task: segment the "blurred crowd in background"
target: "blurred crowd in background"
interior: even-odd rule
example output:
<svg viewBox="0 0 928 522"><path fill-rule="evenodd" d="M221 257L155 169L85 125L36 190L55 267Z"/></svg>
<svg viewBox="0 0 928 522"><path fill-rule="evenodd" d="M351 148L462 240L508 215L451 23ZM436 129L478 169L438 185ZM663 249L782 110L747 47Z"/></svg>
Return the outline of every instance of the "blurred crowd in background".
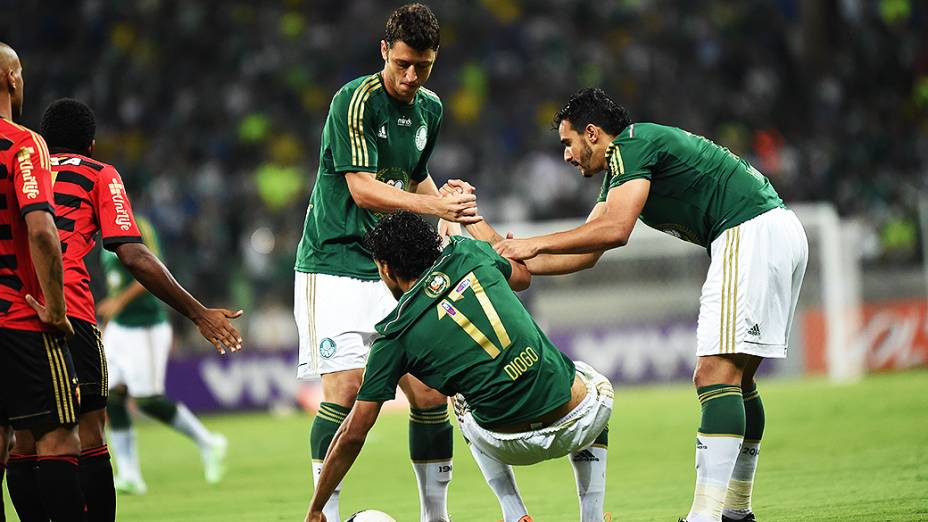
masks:
<svg viewBox="0 0 928 522"><path fill-rule="evenodd" d="M460 177L477 185L481 213L493 222L586 216L596 197L600 180L583 180L566 164L550 119L573 91L584 86L600 86L631 111L633 120L677 125L723 144L764 171L787 202L830 201L847 217L859 217L872 233L865 254L870 263L915 264L920 258L917 205L928 193L928 4L906 0L621 0L601 2L574 0L441 0L428 2L441 22L441 49L428 86L444 99L445 124L429 168L437 183ZM318 162L321 130L332 94L344 83L382 68L379 45L387 15L402 2L325 0L237 1L98 0L25 2L1 0L0 39L14 46L23 61L27 96L22 122L37 129L44 107L58 97L71 96L90 104L98 116L97 157L116 165L133 197L134 210L149 217L160 231L167 262L181 281L208 303L246 307L251 315L289 331L293 260ZM264 334L263 344L275 344L274 328Z"/></svg>

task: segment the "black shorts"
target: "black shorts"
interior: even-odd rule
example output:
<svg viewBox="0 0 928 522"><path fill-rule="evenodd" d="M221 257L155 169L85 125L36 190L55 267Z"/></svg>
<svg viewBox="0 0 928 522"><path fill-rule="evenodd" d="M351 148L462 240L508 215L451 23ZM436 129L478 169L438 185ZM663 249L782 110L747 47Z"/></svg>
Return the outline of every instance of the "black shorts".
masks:
<svg viewBox="0 0 928 522"><path fill-rule="evenodd" d="M80 403L78 382L69 350L63 336L57 334L0 328L0 398L10 425L16 430L29 429L41 435L60 426L71 426L77 423Z"/></svg>
<svg viewBox="0 0 928 522"><path fill-rule="evenodd" d="M75 331L75 337L68 342L80 387L80 413L84 413L99 410L105 408L108 392L108 375L105 355L100 332L95 325L85 320L68 317Z"/></svg>

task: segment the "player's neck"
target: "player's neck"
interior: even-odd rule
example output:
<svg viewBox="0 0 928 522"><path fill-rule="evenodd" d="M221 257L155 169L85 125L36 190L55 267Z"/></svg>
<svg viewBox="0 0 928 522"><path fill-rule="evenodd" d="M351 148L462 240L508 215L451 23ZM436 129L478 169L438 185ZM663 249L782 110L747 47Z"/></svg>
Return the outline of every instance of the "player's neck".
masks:
<svg viewBox="0 0 928 522"><path fill-rule="evenodd" d="M12 103L9 94L3 93L5 94L0 95L0 117L9 121L13 121L12 112Z"/></svg>
<svg viewBox="0 0 928 522"><path fill-rule="evenodd" d="M399 286L403 293L407 292L410 288L414 286L419 279L414 279L407 281L401 280L403 279L398 279Z"/></svg>

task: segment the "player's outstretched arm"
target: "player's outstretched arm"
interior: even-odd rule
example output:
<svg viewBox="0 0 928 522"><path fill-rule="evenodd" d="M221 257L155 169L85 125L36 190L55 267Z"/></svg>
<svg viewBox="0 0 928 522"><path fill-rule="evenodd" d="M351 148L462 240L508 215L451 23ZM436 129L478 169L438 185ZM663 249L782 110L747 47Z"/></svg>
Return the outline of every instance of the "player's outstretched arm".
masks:
<svg viewBox="0 0 928 522"><path fill-rule="evenodd" d="M143 243L122 243L116 247L115 251L120 261L138 281L150 292L196 324L202 336L214 345L219 353L224 354L226 348L235 351L241 350L243 341L241 335L229 320L239 317L243 314L242 310L235 312L225 309L208 309L179 284L170 272L152 252Z"/></svg>
<svg viewBox="0 0 928 522"><path fill-rule="evenodd" d="M352 198L359 207L378 212L390 212L402 210L435 216L450 221L465 224L478 222L482 219L478 214L476 203L476 196L463 194L449 197L412 193L404 191L375 179L373 173L359 172L348 172L345 176Z"/></svg>
<svg viewBox="0 0 928 522"><path fill-rule="evenodd" d="M367 434L373 426L378 416L382 406L382 402L358 400L334 436L330 444L321 473L306 516L306 522L315 522L324 520L322 513L323 508L338 484L342 481L363 447Z"/></svg>
<svg viewBox="0 0 928 522"><path fill-rule="evenodd" d="M32 295L26 295L26 301L38 313L40 321L57 329L69 337L74 335L74 330L66 316L66 307L63 290L63 270L61 249L59 235L51 213L43 211L32 211L25 215L30 253L38 280L46 302L43 307Z"/></svg>
<svg viewBox="0 0 928 522"><path fill-rule="evenodd" d="M644 205L650 189L650 179L634 179L610 190L601 214L583 225L571 230L525 239L504 240L495 245L496 250L505 257L522 260L531 259L541 254L587 254L624 246L627 242Z"/></svg>

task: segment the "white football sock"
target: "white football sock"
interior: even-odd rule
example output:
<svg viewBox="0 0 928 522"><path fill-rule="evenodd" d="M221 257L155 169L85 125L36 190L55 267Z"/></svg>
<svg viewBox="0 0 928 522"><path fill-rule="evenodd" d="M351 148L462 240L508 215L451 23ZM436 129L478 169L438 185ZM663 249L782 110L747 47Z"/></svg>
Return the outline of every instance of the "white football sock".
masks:
<svg viewBox="0 0 928 522"><path fill-rule="evenodd" d="M206 450L213 441L213 435L183 403L177 403L177 412L171 422L171 427L193 439L202 450Z"/></svg>
<svg viewBox="0 0 928 522"><path fill-rule="evenodd" d="M130 427L129 429L119 430L111 429L109 435L110 442L109 447L112 448L116 461L119 479L135 482L142 480L139 461L136 448L136 437L134 429Z"/></svg>
<svg viewBox="0 0 928 522"><path fill-rule="evenodd" d="M607 460L607 448L592 446L570 454L571 463L574 470L580 503L580 522L602 522L604 513L604 502Z"/></svg>
<svg viewBox="0 0 928 522"><path fill-rule="evenodd" d="M323 508L323 513L327 521L328 522L340 522L339 507L339 496L342 485L343 484L339 483L326 503ZM317 486L323 466L323 462L313 461L312 465L313 471L313 478L314 488Z"/></svg>
<svg viewBox="0 0 928 522"><path fill-rule="evenodd" d="M736 461L728 487L723 514L727 517L738 520L742 519L752 512L751 501L753 482L759 454L760 441L745 441Z"/></svg>
<svg viewBox="0 0 928 522"><path fill-rule="evenodd" d="M452 459L423 463L412 463L417 480L419 490L420 506L420 522L446 522L450 520L447 510L447 495L449 484L452 478Z"/></svg>
<svg viewBox="0 0 928 522"><path fill-rule="evenodd" d="M473 445L469 444L472 453L486 481L497 497L502 509L504 522L516 522L528 513L519 493L511 466L502 463L485 454Z"/></svg>
<svg viewBox="0 0 928 522"><path fill-rule="evenodd" d="M716 436L697 434L696 463L696 481L693 504L689 513L686 518L687 522L720 522L729 483L736 460L738 456L742 441L742 437Z"/></svg>

